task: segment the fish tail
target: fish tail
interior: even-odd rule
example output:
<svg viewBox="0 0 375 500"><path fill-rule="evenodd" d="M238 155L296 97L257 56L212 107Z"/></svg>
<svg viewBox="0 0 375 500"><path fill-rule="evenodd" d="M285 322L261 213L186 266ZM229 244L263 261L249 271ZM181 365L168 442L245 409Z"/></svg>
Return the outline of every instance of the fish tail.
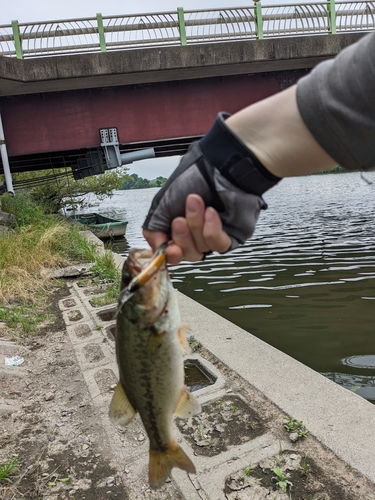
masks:
<svg viewBox="0 0 375 500"><path fill-rule="evenodd" d="M149 483L152 489L156 489L163 486L173 467L177 467L190 473L195 473L195 467L191 460L175 441L172 441L167 450L165 451L154 450L150 449L149 476Z"/></svg>

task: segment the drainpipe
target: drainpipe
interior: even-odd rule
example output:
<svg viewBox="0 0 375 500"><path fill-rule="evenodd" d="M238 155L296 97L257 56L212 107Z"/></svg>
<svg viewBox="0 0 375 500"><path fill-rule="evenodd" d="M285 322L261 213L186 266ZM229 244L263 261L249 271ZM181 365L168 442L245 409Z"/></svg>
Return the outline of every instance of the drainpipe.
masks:
<svg viewBox="0 0 375 500"><path fill-rule="evenodd" d="M5 140L4 132L2 123L1 114L0 115L0 148L2 161L5 180L7 191L11 196L14 196L14 191L12 181L12 175L11 175Z"/></svg>

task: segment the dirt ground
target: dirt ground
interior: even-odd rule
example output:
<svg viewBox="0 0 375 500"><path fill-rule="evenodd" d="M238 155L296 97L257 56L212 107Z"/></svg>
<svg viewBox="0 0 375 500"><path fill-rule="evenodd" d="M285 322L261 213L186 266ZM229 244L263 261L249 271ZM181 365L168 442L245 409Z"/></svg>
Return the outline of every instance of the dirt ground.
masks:
<svg viewBox="0 0 375 500"><path fill-rule="evenodd" d="M131 479L127 463L120 463L102 426L68 336L57 301L65 297L69 300L69 289L65 286L59 286L51 294L48 310L54 314L54 320L41 328L36 335L14 339L15 332L0 324L0 460L0 464L17 457L18 464L10 476L11 482L0 482L0 500L42 499L47 500L77 499L81 500L128 499L177 500L185 498L171 479L159 494L150 490L146 481L135 483ZM187 420L177 420L177 426L191 448L191 455L213 457L265 433L272 433L276 442L291 443L286 447L281 447L277 455L222 478L225 496L229 500L375 500L375 487L344 464L309 435L292 443L283 423L285 416L253 388L200 346L199 353L218 368L227 379L228 396L204 404L202 414ZM26 360L20 367L4 367L4 356L22 355ZM277 467L293 486L287 485L286 494L280 489L273 471ZM138 440L147 446L147 438L141 435ZM114 381L103 381L110 388Z"/></svg>
<svg viewBox="0 0 375 500"><path fill-rule="evenodd" d="M4 330L0 338L3 353L16 354L24 357L26 361L19 367L13 367L1 372L0 387L1 406L0 449L0 461L3 462L13 456L18 456L18 466L11 477L12 483L0 483L0 499L60 499L69 498L86 499L127 499L127 491L117 469L111 464L109 450L105 447L106 440L94 411L83 377L75 360L74 353L66 334L65 327L57 302L61 298L70 294L64 286L53 293L49 309L55 317L54 321L40 330L38 334L13 343L8 340L12 338L12 332Z"/></svg>

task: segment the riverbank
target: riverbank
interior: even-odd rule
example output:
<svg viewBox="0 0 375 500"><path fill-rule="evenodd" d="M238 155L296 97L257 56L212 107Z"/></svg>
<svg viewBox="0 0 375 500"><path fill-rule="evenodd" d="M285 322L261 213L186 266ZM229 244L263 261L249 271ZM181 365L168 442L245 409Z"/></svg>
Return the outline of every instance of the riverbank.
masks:
<svg viewBox="0 0 375 500"><path fill-rule="evenodd" d="M103 295L106 285L89 277L64 279L49 297L56 321L43 326L33 336L14 341L11 330L0 330L2 418L0 463L18 455L18 466L10 476L12 483L2 483L1 499L36 498L52 500L69 499L130 499L213 500L226 499L235 500L275 498L279 500L312 498L316 500L375 500L375 462L373 458L375 407L356 395L345 390L183 295L178 294L183 319L188 322L194 336L195 356L217 381L196 393L205 409L201 415L185 421L177 420L174 432L196 465L197 475L188 476L182 471L173 471L172 480L158 492L151 491L146 483L148 454L147 438L138 418L125 429L112 427L107 417L108 405L118 376L114 352L112 306L97 306L94 299ZM20 354L26 360L20 367L5 367L2 358ZM280 486L281 476L287 481L285 494ZM122 257L115 255L117 265L121 267Z"/></svg>

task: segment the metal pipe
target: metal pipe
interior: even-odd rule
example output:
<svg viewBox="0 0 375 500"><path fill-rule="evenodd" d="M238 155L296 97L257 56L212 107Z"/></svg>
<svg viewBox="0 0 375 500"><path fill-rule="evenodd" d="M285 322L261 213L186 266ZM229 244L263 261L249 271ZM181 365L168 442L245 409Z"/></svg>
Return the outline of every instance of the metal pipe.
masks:
<svg viewBox="0 0 375 500"><path fill-rule="evenodd" d="M9 162L7 152L6 146L3 126L0 112L0 148L2 161L5 180L7 191L11 196L14 196L14 191L12 181L12 176L10 170Z"/></svg>
<svg viewBox="0 0 375 500"><path fill-rule="evenodd" d="M147 148L149 149L144 149L127 153L121 154L120 156L122 165L128 164L133 162L136 161L144 159L153 158L155 157L155 153L154 148Z"/></svg>

